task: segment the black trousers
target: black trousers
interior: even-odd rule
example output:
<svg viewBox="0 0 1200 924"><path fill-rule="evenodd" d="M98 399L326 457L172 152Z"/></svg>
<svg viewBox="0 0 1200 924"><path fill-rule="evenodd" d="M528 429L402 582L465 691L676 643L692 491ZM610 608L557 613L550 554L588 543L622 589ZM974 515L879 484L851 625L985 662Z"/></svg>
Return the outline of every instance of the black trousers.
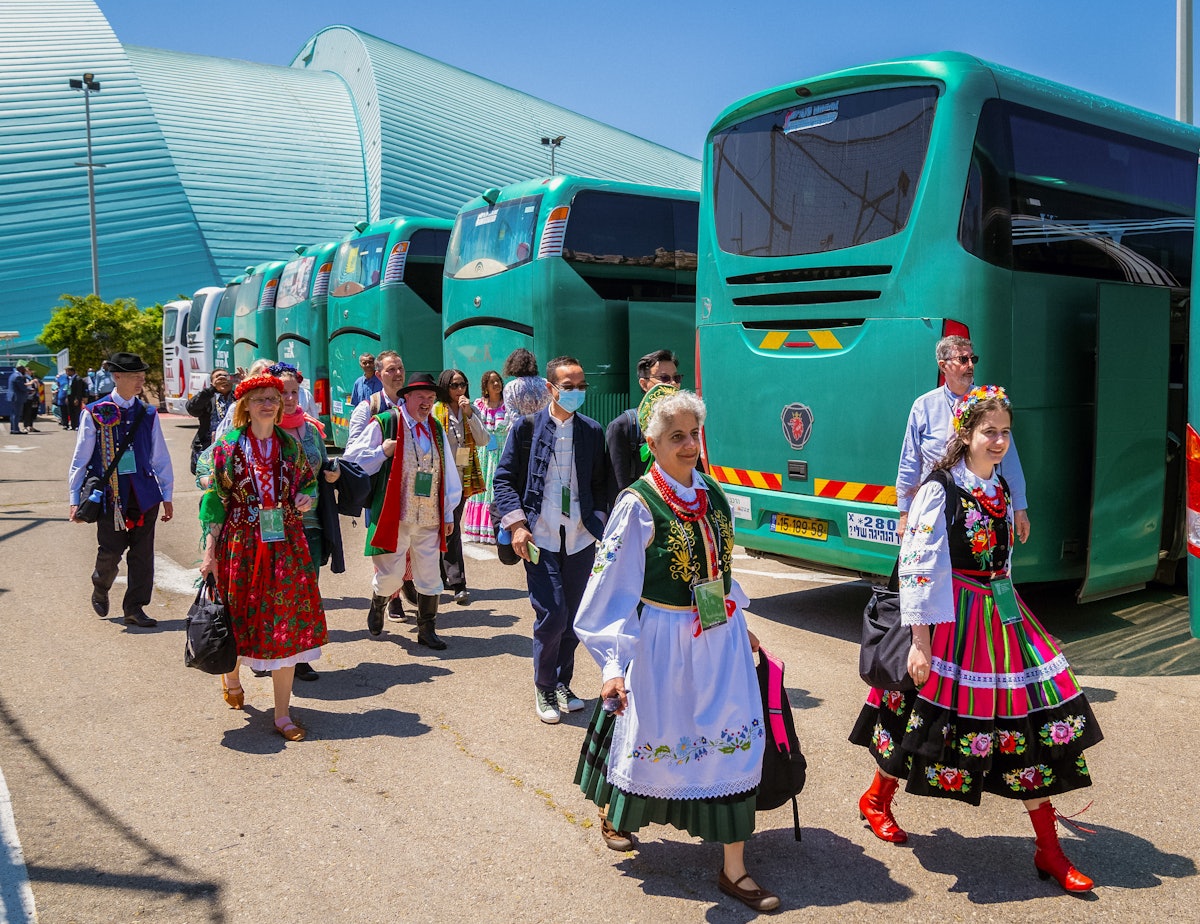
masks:
<svg viewBox="0 0 1200 924"><path fill-rule="evenodd" d="M98 551L92 581L96 589L107 593L116 578L122 557L126 559L128 583L122 606L123 615L140 613L150 603L154 582L154 537L159 505L155 504L145 512L143 525L126 530L116 530L111 513L103 513L97 524Z"/></svg>
<svg viewBox="0 0 1200 924"><path fill-rule="evenodd" d="M455 509L454 514L454 530L446 539L446 550L441 559L441 573L443 584L451 593L467 589L463 556L462 544L461 521L467 498L464 497Z"/></svg>

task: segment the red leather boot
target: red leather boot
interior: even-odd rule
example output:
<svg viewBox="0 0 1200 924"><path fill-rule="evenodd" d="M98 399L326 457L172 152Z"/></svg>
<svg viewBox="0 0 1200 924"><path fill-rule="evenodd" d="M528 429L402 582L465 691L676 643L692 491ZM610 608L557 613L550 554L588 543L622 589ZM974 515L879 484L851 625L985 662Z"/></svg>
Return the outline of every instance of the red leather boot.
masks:
<svg viewBox="0 0 1200 924"><path fill-rule="evenodd" d="M893 843L900 844L907 842L908 835L897 823L891 811L891 804L900 779L887 777L877 770L871 785L859 800L860 817L867 821L875 835L882 840Z"/></svg>
<svg viewBox="0 0 1200 924"><path fill-rule="evenodd" d="M1086 892L1092 890L1094 884L1092 880L1077 870L1063 852L1057 834L1055 809L1048 800L1029 813L1036 834L1036 849L1034 861L1039 877L1044 880L1052 876L1068 892Z"/></svg>

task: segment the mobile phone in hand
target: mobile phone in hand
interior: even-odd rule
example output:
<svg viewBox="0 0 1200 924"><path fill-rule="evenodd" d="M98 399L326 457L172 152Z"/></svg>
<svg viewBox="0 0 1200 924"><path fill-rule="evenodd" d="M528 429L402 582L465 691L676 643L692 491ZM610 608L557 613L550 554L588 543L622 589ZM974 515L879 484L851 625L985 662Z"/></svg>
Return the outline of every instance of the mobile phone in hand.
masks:
<svg viewBox="0 0 1200 924"><path fill-rule="evenodd" d="M540 549L532 542L527 542L527 552L531 563L537 565L540 560Z"/></svg>

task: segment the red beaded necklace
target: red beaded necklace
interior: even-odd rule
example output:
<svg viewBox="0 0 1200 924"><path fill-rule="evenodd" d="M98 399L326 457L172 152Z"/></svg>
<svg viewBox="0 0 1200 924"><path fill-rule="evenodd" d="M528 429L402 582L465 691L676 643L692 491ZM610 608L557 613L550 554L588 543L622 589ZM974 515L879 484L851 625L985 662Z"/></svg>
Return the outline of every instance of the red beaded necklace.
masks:
<svg viewBox="0 0 1200 924"><path fill-rule="evenodd" d="M689 523L695 523L706 515L708 507L707 491L697 490L695 500L691 502L685 501L677 494L667 481L657 465L651 468L652 480L657 490L664 500L679 519Z"/></svg>
<svg viewBox="0 0 1200 924"><path fill-rule="evenodd" d="M1005 517L1007 509L1007 502L1002 488L998 486L995 498L988 497L981 486L977 485L970 492L988 514L997 519Z"/></svg>

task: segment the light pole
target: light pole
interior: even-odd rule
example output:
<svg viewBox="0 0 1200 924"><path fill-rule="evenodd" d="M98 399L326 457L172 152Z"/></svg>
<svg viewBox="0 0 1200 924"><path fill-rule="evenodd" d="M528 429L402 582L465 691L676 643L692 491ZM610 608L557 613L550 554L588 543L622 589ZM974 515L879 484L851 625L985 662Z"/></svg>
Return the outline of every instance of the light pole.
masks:
<svg viewBox="0 0 1200 924"><path fill-rule="evenodd" d="M107 166L93 162L90 117L90 95L101 90L100 82L95 81L93 73L83 73L82 80L70 79L69 86L74 90L82 90L85 102L86 153L87 159L84 163L76 162L75 166L83 166L87 168L89 204L92 279L93 295L100 297L96 211L94 177L94 168Z"/></svg>
<svg viewBox="0 0 1200 924"><path fill-rule="evenodd" d="M551 175L556 175L555 162L555 151L565 139L565 135L560 135L553 138L543 136L541 139L541 144L548 147L550 152Z"/></svg>
<svg viewBox="0 0 1200 924"><path fill-rule="evenodd" d="M1176 49L1176 120L1189 124L1193 122L1193 0L1177 0Z"/></svg>

